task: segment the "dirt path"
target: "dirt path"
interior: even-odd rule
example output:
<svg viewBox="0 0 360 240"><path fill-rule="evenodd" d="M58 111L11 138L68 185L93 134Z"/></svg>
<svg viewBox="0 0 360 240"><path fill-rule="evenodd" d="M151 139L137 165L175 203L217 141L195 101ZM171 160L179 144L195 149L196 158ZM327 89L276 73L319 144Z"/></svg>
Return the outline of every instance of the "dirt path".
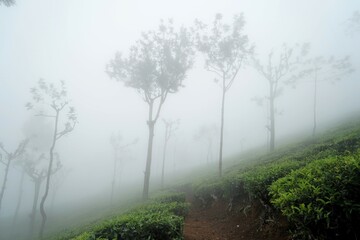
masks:
<svg viewBox="0 0 360 240"><path fill-rule="evenodd" d="M271 224L261 225L260 217L263 213L262 206L257 206L243 205L239 204L232 209L232 211L228 211L228 204L222 201L218 201L208 208L204 208L197 206L192 200L192 196L188 199L192 204L191 210L185 219L184 232L184 236L185 240L230 240L235 239L258 240L287 240L289 237L283 225L279 224ZM246 209L244 214L245 207Z"/></svg>

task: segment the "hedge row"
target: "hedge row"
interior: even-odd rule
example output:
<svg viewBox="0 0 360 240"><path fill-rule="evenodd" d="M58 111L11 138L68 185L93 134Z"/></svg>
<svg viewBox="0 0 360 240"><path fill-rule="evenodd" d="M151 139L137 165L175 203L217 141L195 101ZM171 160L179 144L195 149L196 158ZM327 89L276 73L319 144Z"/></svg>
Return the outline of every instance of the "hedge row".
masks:
<svg viewBox="0 0 360 240"><path fill-rule="evenodd" d="M168 194L168 195L160 197L152 201L151 203L135 209L128 213L104 222L96 227L90 232L86 232L73 239L76 240L113 239L121 240L133 239L146 240L156 240L160 239L169 240L177 240L183 239L183 230L184 216L186 215L189 205L184 202L185 198L183 194Z"/></svg>
<svg viewBox="0 0 360 240"><path fill-rule="evenodd" d="M284 214L295 227L294 233L302 239L357 239L360 235L358 225L360 221L360 152L354 155L335 157L331 157L313 162L302 168L289 174L273 183L270 187L271 202L276 207Z"/></svg>

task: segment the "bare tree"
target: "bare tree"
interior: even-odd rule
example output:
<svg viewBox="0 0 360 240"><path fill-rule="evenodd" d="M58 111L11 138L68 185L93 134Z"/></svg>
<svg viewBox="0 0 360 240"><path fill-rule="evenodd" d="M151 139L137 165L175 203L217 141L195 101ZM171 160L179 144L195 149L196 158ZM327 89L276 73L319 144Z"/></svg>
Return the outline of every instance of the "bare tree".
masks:
<svg viewBox="0 0 360 240"><path fill-rule="evenodd" d="M286 83L291 78L297 75L297 78L304 77L306 72L300 68L303 64L302 59L308 54L309 48L309 44L297 45L290 48L284 43L281 49L277 56L275 56L272 50L268 55L267 64L261 64L259 59L254 58L254 64L255 68L263 77L268 83L269 89L269 94L266 98L269 102L269 126L267 127L270 133L270 151L273 151L275 148L275 115L277 111L275 101L282 93L285 81Z"/></svg>
<svg viewBox="0 0 360 240"><path fill-rule="evenodd" d="M4 195L7 183L7 179L10 167L11 164L13 160L17 158L22 154L23 154L25 148L28 142L28 140L26 139L19 144L17 148L14 152L10 152L6 150L2 143L0 143L0 149L3 153L2 155L0 152L0 163L4 164L5 166L5 172L1 189L0 196L0 209L1 211L2 202Z"/></svg>
<svg viewBox="0 0 360 240"><path fill-rule="evenodd" d="M114 154L114 161L113 172L113 176L111 184L111 193L110 202L111 206L113 203L113 199L116 182L116 178L117 174L118 164L121 165L121 160L123 156L125 149L126 149L132 145L136 144L138 140L136 139L132 142L126 144L122 144L122 137L119 131L117 134L113 134L110 139L110 142L113 148Z"/></svg>
<svg viewBox="0 0 360 240"><path fill-rule="evenodd" d="M0 6L2 5L6 5L4 6L9 7L15 4L15 0L0 0Z"/></svg>
<svg viewBox="0 0 360 240"><path fill-rule="evenodd" d="M161 184L161 188L164 188L164 182L165 168L165 164L167 145L169 140L174 134L174 133L177 129L180 122L179 120L170 120L162 119L165 126L165 132L164 141L162 165Z"/></svg>
<svg viewBox="0 0 360 240"><path fill-rule="evenodd" d="M123 58L121 54L117 53L114 58L107 66L107 72L110 77L120 81L124 82L125 86L134 88L148 105L149 109L147 123L149 131L148 146L144 177L143 200L148 198L150 175L152 156L154 129L164 103L167 98L168 94L175 93L183 86L183 81L186 77L186 74L193 64L193 60L194 52L190 33L186 28L182 27L179 31L175 31L172 21L170 20L166 25L162 20L158 30L143 33L141 39L137 41L135 45L130 48L130 52L128 58Z"/></svg>
<svg viewBox="0 0 360 240"><path fill-rule="evenodd" d="M206 161L208 165L212 160L213 145L214 137L217 136L218 132L218 131L215 125L211 125L213 126L201 126L194 136L194 139L198 141L205 141L205 142L207 146L207 154Z"/></svg>
<svg viewBox="0 0 360 240"><path fill-rule="evenodd" d="M220 140L219 163L219 175L221 178L222 172L223 139L224 125L225 99L226 93L231 87L239 71L243 66L248 57L252 55L254 47L249 45L248 36L243 34L243 30L245 23L243 14L234 16L232 25L224 24L222 21L222 15L217 13L211 29L199 21L195 22L199 32L202 32L198 36L197 42L198 50L205 54L205 66L206 70L213 72L216 76L215 82L219 83L222 90L221 117Z"/></svg>
<svg viewBox="0 0 360 240"><path fill-rule="evenodd" d="M39 235L40 239L43 239L43 235L46 221L47 217L44 206L49 192L51 174L53 170L54 155L54 151L56 146L57 141L68 133L72 132L77 122L77 119L74 107L69 106L69 101L67 96L67 92L64 81L60 81L60 86L56 86L51 83L47 83L42 79L40 79L36 87L32 88L31 91L33 103L27 103L26 107L29 109L33 109L35 104L46 109L47 113L42 110L34 109L37 113L36 116L49 118L54 120L53 121L54 126L52 139L51 146L49 150L49 161L48 168L46 172L46 182L45 191L40 204L40 211L42 219ZM64 124L63 130L59 130L60 116L63 115L65 110L68 110Z"/></svg>
<svg viewBox="0 0 360 240"><path fill-rule="evenodd" d="M350 60L350 57L347 56L342 58L337 59L333 56L326 58L322 56L318 56L310 59L305 62L306 66L306 79L310 79L313 85L313 128L312 132L313 138L316 134L317 124L318 94L319 90L319 84L322 82L330 82L334 83L342 79L353 72L354 70L352 67ZM298 83L299 77L295 76L289 83Z"/></svg>

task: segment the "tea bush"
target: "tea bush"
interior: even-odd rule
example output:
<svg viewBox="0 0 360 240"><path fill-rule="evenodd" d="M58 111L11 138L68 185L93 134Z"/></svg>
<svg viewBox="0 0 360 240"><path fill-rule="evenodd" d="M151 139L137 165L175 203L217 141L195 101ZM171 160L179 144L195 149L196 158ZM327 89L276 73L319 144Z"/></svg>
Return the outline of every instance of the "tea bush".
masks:
<svg viewBox="0 0 360 240"><path fill-rule="evenodd" d="M276 181L269 187L272 204L276 207L287 217L289 221L295 228L294 234L302 239L357 239L356 236L360 236L360 232L358 225L360 218L360 154L358 151L356 154L347 156L335 156L320 160L314 161L303 168L299 169Z"/></svg>
<svg viewBox="0 0 360 240"><path fill-rule="evenodd" d="M270 204L270 199L269 195L268 188L273 182L280 178L284 177L292 171L301 167L306 163L298 161L285 160L280 162L274 162L269 164L261 165L253 169L246 172L242 175L242 179L244 183L244 189L255 198L258 198L265 202L265 204Z"/></svg>
<svg viewBox="0 0 360 240"><path fill-rule="evenodd" d="M113 239L122 240L134 239L143 240L156 240L160 239L169 240L179 240L184 238L182 236L184 217L188 213L189 204L184 202L185 199L183 194L177 194L168 194L164 197L160 197L143 206L136 208L128 213L106 221L96 226L90 231L85 232L79 236L72 239L77 240Z"/></svg>

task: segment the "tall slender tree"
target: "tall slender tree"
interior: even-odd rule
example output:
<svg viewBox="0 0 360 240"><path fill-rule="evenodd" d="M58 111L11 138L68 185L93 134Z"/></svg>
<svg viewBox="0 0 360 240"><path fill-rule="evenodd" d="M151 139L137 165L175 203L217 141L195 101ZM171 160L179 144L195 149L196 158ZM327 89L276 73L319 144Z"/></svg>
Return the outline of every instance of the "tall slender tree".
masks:
<svg viewBox="0 0 360 240"><path fill-rule="evenodd" d="M224 129L225 98L226 94L231 87L238 74L239 70L243 67L246 61L253 53L253 47L249 43L248 37L243 32L245 22L243 14L235 15L233 19L233 23L230 25L223 23L223 18L221 14L217 14L211 28L196 20L196 26L198 30L197 45L199 51L205 54L205 69L215 74L216 76L215 82L219 83L222 91L221 108L220 146L219 155L219 176L222 176L223 141Z"/></svg>
<svg viewBox="0 0 360 240"><path fill-rule="evenodd" d="M194 140L199 141L204 141L207 146L207 151L206 162L208 165L211 161L212 163L213 155L213 146L214 136L215 138L218 134L218 130L215 125L207 126L203 125L205 126L201 126L194 136Z"/></svg>
<svg viewBox="0 0 360 240"><path fill-rule="evenodd" d="M350 57L346 56L342 58L336 58L332 56L327 58L322 56L318 56L307 60L305 63L306 69L306 78L303 80L307 80L309 79L313 86L313 102L312 107L313 123L312 136L314 137L316 134L318 118L317 116L318 106L318 99L319 85L323 82L329 82L334 83L344 78L353 72L354 70L352 67ZM288 82L294 84L298 84L299 80L297 76L295 76ZM302 79L303 77L301 74L300 76Z"/></svg>
<svg viewBox="0 0 360 240"><path fill-rule="evenodd" d="M45 209L45 203L48 196L50 186L51 174L53 172L54 154L56 145L59 139L73 131L77 122L77 118L74 107L69 106L69 100L67 94L67 90L63 81L61 81L59 86L45 82L42 78L38 82L37 86L31 89L32 99L33 101L26 104L26 106L29 110L34 109L36 113L36 116L53 119L53 134L49 151L49 161L46 173L46 182L45 191L40 203L40 211L42 218L39 234L40 239L43 239L44 230L47 217ZM65 119L63 129L60 130L61 119ZM42 107L39 109L34 107Z"/></svg>
<svg viewBox="0 0 360 240"><path fill-rule="evenodd" d="M163 122L165 126L164 145L163 149L162 164L161 183L161 188L164 188L164 183L165 167L165 163L167 146L168 142L173 135L177 128L180 122L178 121L180 120L169 120L163 119Z"/></svg>
<svg viewBox="0 0 360 240"><path fill-rule="evenodd" d="M24 169L26 173L34 184L34 191L32 209L30 214L30 218L29 235L28 233L29 238L32 238L34 234L34 230L37 210L40 193L41 186L47 175L47 170L45 166L44 168L42 164L46 159L45 154L41 153L40 155L37 151L31 151L33 152L28 151L24 157ZM58 154L54 153L55 160L56 162L55 166L52 170L51 175L53 175L57 172L62 168L59 158Z"/></svg>
<svg viewBox="0 0 360 240"><path fill-rule="evenodd" d="M2 143L0 143L0 149L3 153L2 155L0 151L0 163L4 164L5 166L5 171L3 181L1 188L0 195L0 209L1 211L2 202L7 184L9 169L10 171L10 166L13 160L17 158L22 155L28 142L27 138L26 140L21 141L17 148L14 152L10 152L4 147Z"/></svg>
<svg viewBox="0 0 360 240"><path fill-rule="evenodd" d="M275 148L275 133L276 127L275 120L275 115L277 111L276 106L275 100L282 94L283 88L285 83L295 76L297 76L297 78L304 77L306 72L301 68L304 63L304 57L308 54L309 50L309 44L297 45L289 48L286 44L283 44L279 52L276 56L272 50L268 55L266 64L261 64L260 60L254 57L254 64L255 68L262 76L268 83L269 88L268 89L269 93L266 97L269 102L269 124L268 129L270 133L270 144L269 148L272 152Z"/></svg>
<svg viewBox="0 0 360 240"><path fill-rule="evenodd" d="M111 185L111 191L110 202L111 206L113 204L113 200L116 182L117 173L118 165L121 165L121 159L123 158L124 152L126 149L132 145L136 144L138 140L136 139L133 141L126 144L122 144L122 137L119 131L117 134L113 134L110 138L110 142L113 148L114 155L113 162L114 162L113 169L113 175Z"/></svg>
<svg viewBox="0 0 360 240"><path fill-rule="evenodd" d="M110 77L123 82L125 86L134 88L148 105L148 117L147 124L149 133L145 172L144 175L143 200L148 198L153 145L153 141L155 125L159 117L163 106L169 94L177 92L183 85L183 81L186 77L188 70L192 67L194 52L190 33L184 26L177 31L174 28L172 20L167 23L162 22L157 30L143 33L141 39L137 41L135 45L130 48L129 56L125 58L119 53L116 54L114 59L107 65L107 72Z"/></svg>

